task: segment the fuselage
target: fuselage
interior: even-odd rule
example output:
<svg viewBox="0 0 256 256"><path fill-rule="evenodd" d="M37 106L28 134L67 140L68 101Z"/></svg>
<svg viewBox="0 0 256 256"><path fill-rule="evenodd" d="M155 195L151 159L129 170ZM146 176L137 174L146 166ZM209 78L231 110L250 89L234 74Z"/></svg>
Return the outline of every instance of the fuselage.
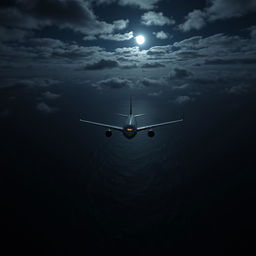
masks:
<svg viewBox="0 0 256 256"><path fill-rule="evenodd" d="M167 122L159 123L143 126L138 127L137 125L136 118L145 115L143 114L135 114L134 116L132 109L132 101L130 97L130 108L129 115L120 113L119 115L123 117L126 117L126 120L123 126L119 126L101 123L82 119L79 121L90 124L107 128L106 132L105 133L106 137L111 137L112 135L112 129L114 130L121 131L123 134L127 139L131 139L135 137L137 133L143 131L147 130L148 132L148 136L152 138L153 137L155 136L155 131L154 133L153 128L157 127L164 126L176 123L183 121L183 119L169 121Z"/></svg>
<svg viewBox="0 0 256 256"><path fill-rule="evenodd" d="M126 121L124 126L123 127L123 134L126 138L131 139L135 137L137 133L137 124L135 116L133 114L129 114L129 115Z"/></svg>

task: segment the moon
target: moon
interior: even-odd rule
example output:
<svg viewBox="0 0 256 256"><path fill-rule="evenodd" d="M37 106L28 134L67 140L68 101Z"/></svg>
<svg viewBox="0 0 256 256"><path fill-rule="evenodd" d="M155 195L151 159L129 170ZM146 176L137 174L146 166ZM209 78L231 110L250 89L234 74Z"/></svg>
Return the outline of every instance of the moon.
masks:
<svg viewBox="0 0 256 256"><path fill-rule="evenodd" d="M137 44L141 45L144 44L145 40L145 37L141 35L139 35L135 37Z"/></svg>

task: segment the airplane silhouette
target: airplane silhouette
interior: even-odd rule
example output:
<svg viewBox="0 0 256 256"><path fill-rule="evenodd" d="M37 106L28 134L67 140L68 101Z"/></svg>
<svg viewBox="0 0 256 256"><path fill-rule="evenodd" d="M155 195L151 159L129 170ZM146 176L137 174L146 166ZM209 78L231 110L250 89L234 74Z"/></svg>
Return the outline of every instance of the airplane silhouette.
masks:
<svg viewBox="0 0 256 256"><path fill-rule="evenodd" d="M119 114L119 115L127 118L125 123L124 123L123 127L117 126L101 123L80 119L80 121L86 123L90 124L107 128L105 134L108 138L112 136L112 130L117 130L123 133L123 134L126 138L131 139L135 137L137 133L141 131L148 130L148 136L150 137L154 137L155 135L155 131L154 133L153 128L172 124L176 123L181 122L184 120L182 119L154 124L144 126L140 127L137 127L137 123L136 118L145 115L143 114L135 114L134 116L132 109L132 99L130 96L130 110L129 115L125 114Z"/></svg>

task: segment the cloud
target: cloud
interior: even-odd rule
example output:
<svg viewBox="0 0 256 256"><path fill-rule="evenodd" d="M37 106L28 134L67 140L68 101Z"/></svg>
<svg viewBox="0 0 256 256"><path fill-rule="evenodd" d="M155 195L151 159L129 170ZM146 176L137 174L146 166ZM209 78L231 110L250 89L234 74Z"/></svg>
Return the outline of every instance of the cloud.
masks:
<svg viewBox="0 0 256 256"><path fill-rule="evenodd" d="M151 10L156 8L157 7L157 3L161 1L161 0L125 0L91 0L89 1L93 2L98 5L103 4L107 4L116 3L120 5L121 6L129 6L134 7L145 10Z"/></svg>
<svg viewBox="0 0 256 256"><path fill-rule="evenodd" d="M115 30L122 30L126 28L127 28L128 24L129 24L129 20L128 19L124 20L123 19L119 20L115 20L113 23Z"/></svg>
<svg viewBox="0 0 256 256"><path fill-rule="evenodd" d="M121 64L118 66L122 69L131 69L138 68L138 65L136 63L133 63L129 64Z"/></svg>
<svg viewBox="0 0 256 256"><path fill-rule="evenodd" d="M162 12L158 12L150 11L148 12L143 14L141 18L141 23L147 26L158 26L171 25L175 24L175 22L173 18L169 18L165 16L164 16Z"/></svg>
<svg viewBox="0 0 256 256"><path fill-rule="evenodd" d="M249 30L251 33L251 38L256 39L256 26L253 26L249 28Z"/></svg>
<svg viewBox="0 0 256 256"><path fill-rule="evenodd" d="M89 63L85 65L83 69L86 70L97 70L108 69L115 68L119 66L119 63L115 60L106 59L102 59L98 61L93 63Z"/></svg>
<svg viewBox="0 0 256 256"><path fill-rule="evenodd" d="M174 102L177 104L184 104L189 102L193 100L188 96L178 96L175 100Z"/></svg>
<svg viewBox="0 0 256 256"><path fill-rule="evenodd" d="M157 57L162 56L167 54L171 51L172 47L171 45L167 45L165 46L156 46L152 47L147 51L147 55L151 56L155 56Z"/></svg>
<svg viewBox="0 0 256 256"><path fill-rule="evenodd" d="M162 40L164 40L168 38L168 34L163 31L158 31L160 32L153 32L153 35L157 36L155 37Z"/></svg>
<svg viewBox="0 0 256 256"><path fill-rule="evenodd" d="M165 65L161 63L157 62L146 62L148 63L144 63L140 66L143 68L154 68L165 67Z"/></svg>
<svg viewBox="0 0 256 256"><path fill-rule="evenodd" d="M185 32L195 29L198 30L204 27L208 22L212 22L220 20L223 20L236 17L241 17L250 13L256 12L256 0L250 0L246 1L242 0L208 0L208 6L201 10L194 10L188 14L185 18L185 22L179 25L179 29Z"/></svg>
<svg viewBox="0 0 256 256"><path fill-rule="evenodd" d="M227 88L226 91L229 94L233 94L240 95L246 93L247 93L250 88L250 85L246 83L243 82L238 85L232 86L231 88Z"/></svg>
<svg viewBox="0 0 256 256"><path fill-rule="evenodd" d="M49 87L53 85L57 85L57 84L61 83L61 81L47 78L35 77L36 78L24 79L14 79L16 78L4 79L1 83L0 89L1 88L18 88L31 87Z"/></svg>
<svg viewBox="0 0 256 256"><path fill-rule="evenodd" d="M39 102L41 103L38 103L36 107L37 109L38 110L43 113L47 113L46 114L57 112L56 111L59 109L51 107L44 102Z"/></svg>
<svg viewBox="0 0 256 256"><path fill-rule="evenodd" d="M246 1L242 0L210 0L210 5L206 10L208 16L210 21L213 21L221 19L226 19L234 17L240 17L247 14L251 12L255 12L256 10L256 1L254 0L250 0Z"/></svg>
<svg viewBox="0 0 256 256"><path fill-rule="evenodd" d="M205 26L206 26L206 19L205 21L206 15L207 14L200 10L195 10L191 12L185 17L185 21L184 23L179 25L179 29L184 32L187 32L193 29L198 30L199 30Z"/></svg>
<svg viewBox="0 0 256 256"><path fill-rule="evenodd" d="M97 37L94 35L86 35L88 36L84 36L83 39L83 40L88 41L97 40Z"/></svg>
<svg viewBox="0 0 256 256"><path fill-rule="evenodd" d="M60 97L60 95L53 93L49 91L47 91L43 93L42 96L44 98L48 100L54 100Z"/></svg>
<svg viewBox="0 0 256 256"><path fill-rule="evenodd" d="M173 86L172 89L175 90L180 91L181 90L185 90L189 88L189 84L187 83L185 84L180 85L176 86Z"/></svg>
<svg viewBox="0 0 256 256"><path fill-rule="evenodd" d="M10 28L21 29L38 30L48 26L54 25L61 29L66 28L72 29L73 31L77 31L85 35L95 35L112 33L116 30L121 30L127 27L129 20L118 20L108 23L104 21L98 20L97 16L94 13L89 2L81 0L54 0L56 1L48 0L36 0L32 1L26 0L22 0L18 1L13 1L13 4L7 5L0 9L0 19L1 25Z"/></svg>
<svg viewBox="0 0 256 256"><path fill-rule="evenodd" d="M99 5L102 4L108 4L115 3L115 2L122 6L127 6L136 7L145 10L149 10L153 9L157 7L157 3L161 1L161 0L125 0L92 0L90 1L94 2Z"/></svg>
<svg viewBox="0 0 256 256"><path fill-rule="evenodd" d="M115 77L113 78L105 79L93 84L93 87L95 87L99 89L111 88L112 89L120 89L126 87L130 88L133 87L133 82L131 80L117 77Z"/></svg>
<svg viewBox="0 0 256 256"><path fill-rule="evenodd" d="M132 6L139 7L141 9L150 10L156 8L156 4L161 1L159 0L139 0L141 1L135 0L120 0L118 1L120 5L125 6L129 5Z"/></svg>
<svg viewBox="0 0 256 256"><path fill-rule="evenodd" d="M185 69L179 68L174 68L170 73L169 77L171 78L169 79L183 79L191 77L193 74L193 73Z"/></svg>
<svg viewBox="0 0 256 256"><path fill-rule="evenodd" d="M23 41L26 37L34 35L33 34L31 31L28 31L20 29L14 29L16 28L11 29L1 26L0 27L0 41L3 42L16 42Z"/></svg>
<svg viewBox="0 0 256 256"><path fill-rule="evenodd" d="M48 38L32 38L34 39L29 39L26 43L28 46L44 48L58 48L65 47L65 43L60 40L56 39Z"/></svg>
<svg viewBox="0 0 256 256"><path fill-rule="evenodd" d="M137 67L144 68L143 76L151 76L155 81L157 76L168 76L166 80L162 79L161 82L151 81L151 84L165 84L172 89L176 86L176 91L171 91L176 94L179 87L187 83L191 85L186 91L189 97L191 91L206 91L210 88L230 87L238 84L242 81L249 82L256 78L255 70L256 48L255 40L252 34L253 28L243 30L247 35L240 36L236 35L217 34L206 37L200 36L196 36L170 44L159 46L155 46L145 50L138 47L124 47L109 51L97 46L88 47L82 46L74 42L70 43L55 39L49 38L42 38L28 39L24 43L14 44L10 44L0 43L0 50L2 58L0 63L1 71L4 72L11 70L13 74L20 74L29 64L32 72L36 72L40 67L40 72L48 72L53 69L57 77L63 74L63 69L69 73L69 76L82 76L84 73L80 70L97 70L98 72L86 72L87 80L95 81L95 74L97 73L97 79L102 80L106 79L106 73L99 70L111 69L111 77L120 77L120 69L125 69L129 72L122 72L122 79L127 78L139 88L141 88L150 84L147 80L140 83L133 82L140 79L141 75ZM1 86L11 86L12 83L19 88L23 86L48 86L43 77L36 79L21 79L7 83L1 84ZM9 65L15 66L11 69L3 69ZM171 71L169 76L166 74L167 70ZM12 59L14 64L10 64L9 59ZM37 77L39 73L36 73L32 76ZM246 69L242 68L246 63ZM134 69L132 72L127 69Z"/></svg>
<svg viewBox="0 0 256 256"><path fill-rule="evenodd" d="M249 57L249 56L246 58L218 58L206 59L204 63L206 65L231 65L229 64L236 65L255 65L256 63L256 58L254 57Z"/></svg>
<svg viewBox="0 0 256 256"><path fill-rule="evenodd" d="M158 96L162 95L162 91L156 91L158 92L154 92L148 93L148 96L154 97L158 97Z"/></svg>
<svg viewBox="0 0 256 256"><path fill-rule="evenodd" d="M129 40L133 38L133 33L132 31L127 33L122 34L118 33L119 34L105 34L98 36L102 39L108 40L119 41L124 41Z"/></svg>
<svg viewBox="0 0 256 256"><path fill-rule="evenodd" d="M168 55L177 61L190 61L190 64L197 65L209 64L214 65L220 65L220 63L232 66L232 65L243 64L253 64L256 57L255 54L256 47L255 46L255 42L253 38L246 38L239 36L230 36L223 34L216 34L211 36L204 38L200 36L192 37L179 42L175 42L173 45L173 51ZM234 72L237 74L238 72Z"/></svg>
<svg viewBox="0 0 256 256"><path fill-rule="evenodd" d="M0 118L5 118L11 115L11 111L9 109L5 109L1 111L0 112Z"/></svg>
<svg viewBox="0 0 256 256"><path fill-rule="evenodd" d="M146 87L151 87L151 86L155 87L162 86L166 84L166 80L162 79L164 78L159 79L155 80L157 79L146 78L142 78L144 79L140 79L137 83L137 84L140 88L141 86Z"/></svg>
<svg viewBox="0 0 256 256"><path fill-rule="evenodd" d="M103 52L103 48L96 46L86 47L75 44L65 43L61 40L49 38L34 38L26 41L24 45L20 44L21 45L4 46L2 50L0 45L0 51L3 56L17 58L19 57L23 59L33 59L37 58L39 63L43 59L54 59L59 62L61 58L70 58L68 59L77 58L81 58L90 57L94 55L99 55Z"/></svg>

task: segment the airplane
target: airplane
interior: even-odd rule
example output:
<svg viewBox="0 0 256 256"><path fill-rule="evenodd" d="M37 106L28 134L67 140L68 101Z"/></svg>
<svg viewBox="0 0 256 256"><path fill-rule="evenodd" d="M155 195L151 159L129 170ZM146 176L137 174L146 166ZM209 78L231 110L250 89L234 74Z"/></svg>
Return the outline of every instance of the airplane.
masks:
<svg viewBox="0 0 256 256"><path fill-rule="evenodd" d="M111 137L112 135L112 130L116 130L122 132L124 136L128 139L131 139L135 137L137 133L141 131L148 130L148 136L152 138L153 137L155 136L155 133L153 129L154 128L158 127L172 124L176 123L181 122L184 120L182 119L176 120L160 123L137 127L137 123L136 118L145 115L143 114L133 114L132 107L132 98L130 98L130 110L129 115L125 114L117 114L123 117L126 117L126 121L123 126L124 127L118 126L117 126L101 123L80 119L80 121L85 123L103 127L107 129L105 133L106 137Z"/></svg>

